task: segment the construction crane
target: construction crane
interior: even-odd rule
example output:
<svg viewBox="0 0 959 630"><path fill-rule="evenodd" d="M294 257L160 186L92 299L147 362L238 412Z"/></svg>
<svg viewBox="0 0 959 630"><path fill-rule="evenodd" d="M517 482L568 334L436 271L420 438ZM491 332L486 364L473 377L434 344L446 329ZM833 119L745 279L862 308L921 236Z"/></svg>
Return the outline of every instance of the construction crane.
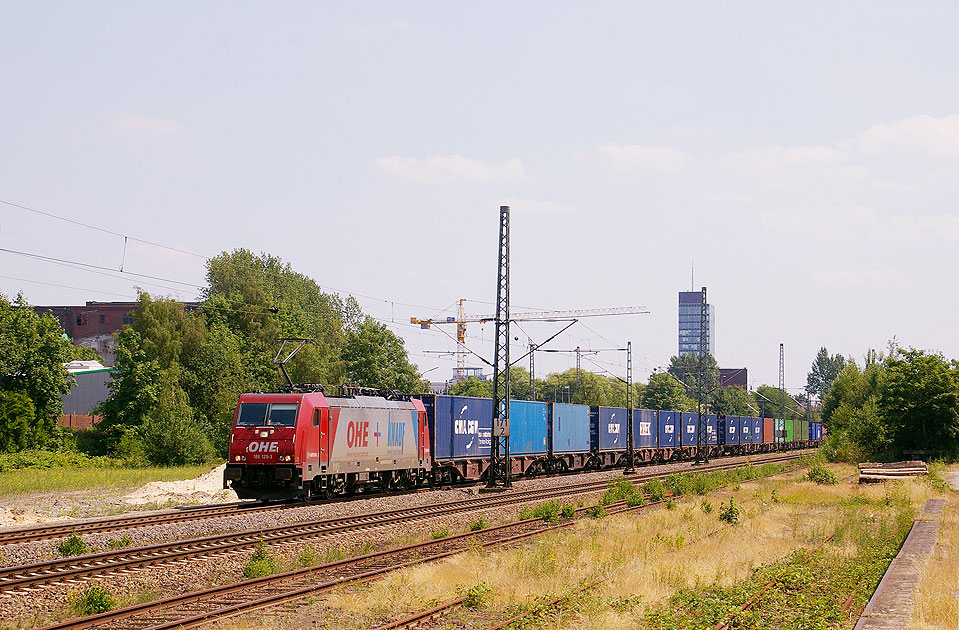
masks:
<svg viewBox="0 0 959 630"><path fill-rule="evenodd" d="M458 314L455 318L451 316L442 319L421 319L411 316L411 323L419 325L424 329L429 329L432 325L451 324L456 324L457 364L455 375L458 382L465 378L466 370L466 356L469 351L466 349L467 324L490 322L495 321L495 315L479 316L466 316L464 309L465 299L459 299ZM651 312L644 306L592 309L546 311L538 312L521 312L510 315L510 321L518 322L537 321L572 321L589 317L646 314Z"/></svg>

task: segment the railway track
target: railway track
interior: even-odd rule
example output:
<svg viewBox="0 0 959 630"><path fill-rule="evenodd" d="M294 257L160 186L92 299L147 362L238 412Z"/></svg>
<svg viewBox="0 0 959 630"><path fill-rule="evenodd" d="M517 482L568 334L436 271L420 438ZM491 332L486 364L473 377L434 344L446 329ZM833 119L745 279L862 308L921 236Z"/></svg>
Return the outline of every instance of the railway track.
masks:
<svg viewBox="0 0 959 630"><path fill-rule="evenodd" d="M328 537L428 519L451 514L470 512L514 504L553 499L605 491L609 480L603 479L541 489L518 491L429 505L318 520L222 534L46 561L38 563L0 568L0 596L27 593L40 587L88 578L192 559L206 558L233 553L252 547L260 541L273 544ZM753 460L749 463L773 463L798 459L798 454L785 454ZM667 477L670 473L638 473L625 477L635 482ZM723 470L745 465L745 462L722 462L697 469L701 471Z"/></svg>
<svg viewBox="0 0 959 630"><path fill-rule="evenodd" d="M245 502L179 508L174 510L91 519L79 521L61 522L18 528L0 528L0 546L34 541L49 540L66 537L75 533L80 535L115 531L173 523L274 511L313 505L320 505L336 502L343 499L332 499L307 502L298 501L268 504ZM416 490L384 493L380 492L364 494L360 498L372 498L384 496L396 496L429 490L427 487ZM457 486L464 488L469 486Z"/></svg>
<svg viewBox="0 0 959 630"><path fill-rule="evenodd" d="M304 504L278 504L266 505L255 503L230 503L228 504L181 508L175 511L153 512L145 514L93 519L50 524L0 531L0 545L4 545L41 540L53 539L68 536L74 533L83 534L103 532L178 522L197 520L284 509Z"/></svg>
<svg viewBox="0 0 959 630"><path fill-rule="evenodd" d="M568 519L556 524L546 524L540 517L443 538L368 554L317 566L213 588L133 606L47 627L42 630L77 630L94 627L106 630L167 630L196 627L218 620L260 609L275 607L309 595L325 592L342 585L359 583L379 578L389 573L406 567L432 562L463 552L476 546L489 547L508 545L545 532L574 525L577 519ZM639 510L661 504L655 503L629 507L621 502L607 507L610 514ZM578 515L588 508L578 508Z"/></svg>
<svg viewBox="0 0 959 630"><path fill-rule="evenodd" d="M508 532L507 541L518 540L557 526L545 526L541 519L531 519L408 546L368 554L315 567L310 567L289 572L167 598L52 626L59 630L105 626L111 628L170 628L197 625L210 619L210 610L227 610L215 616L229 615L269 606L306 594L322 591L347 582L374 579L390 571L422 561L429 561L452 555L477 540L483 544L499 544L504 541L497 537L493 543L483 538L502 532ZM483 498L486 504L516 503L557 496L555 492L541 493L531 498L531 491L524 496L500 495ZM702 470L724 470L735 466L731 463L721 463ZM633 481L668 476L660 475L633 475ZM621 504L608 507L610 512L643 507L627 508ZM767 459L762 462L796 459L794 455ZM582 490L563 488L569 494L581 494ZM608 482L604 480L595 490L605 490ZM102 573L103 566L94 566L91 571ZM169 620L175 608L177 620Z"/></svg>

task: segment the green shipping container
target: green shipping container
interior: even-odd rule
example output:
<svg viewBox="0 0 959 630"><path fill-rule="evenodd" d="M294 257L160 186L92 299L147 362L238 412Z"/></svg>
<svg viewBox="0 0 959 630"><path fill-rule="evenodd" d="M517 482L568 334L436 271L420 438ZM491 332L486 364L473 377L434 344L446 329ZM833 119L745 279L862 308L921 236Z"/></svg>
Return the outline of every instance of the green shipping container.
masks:
<svg viewBox="0 0 959 630"><path fill-rule="evenodd" d="M809 422L804 419L801 423L801 430L797 438L800 441L809 441Z"/></svg>
<svg viewBox="0 0 959 630"><path fill-rule="evenodd" d="M790 442L794 441L794 427L795 421L788 418L785 422L785 441Z"/></svg>

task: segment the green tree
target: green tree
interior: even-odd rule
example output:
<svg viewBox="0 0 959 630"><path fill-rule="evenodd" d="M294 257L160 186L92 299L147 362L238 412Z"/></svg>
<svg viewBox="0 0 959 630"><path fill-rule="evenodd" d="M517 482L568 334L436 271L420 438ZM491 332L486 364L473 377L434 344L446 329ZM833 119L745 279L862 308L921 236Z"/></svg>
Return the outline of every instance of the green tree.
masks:
<svg viewBox="0 0 959 630"><path fill-rule="evenodd" d="M920 450L937 453L952 454L959 452L959 371L942 356L911 348L907 350L898 350L885 360L885 372L879 391L879 406L897 451L910 450Z"/></svg>
<svg viewBox="0 0 959 630"><path fill-rule="evenodd" d="M686 388L670 373L657 372L651 375L644 390L642 399L643 407L648 409L686 411L692 410L697 404L686 395Z"/></svg>
<svg viewBox="0 0 959 630"><path fill-rule="evenodd" d="M722 415L755 416L759 414L758 408L755 408L753 399L745 389L739 386L719 387L710 392L709 405L712 413Z"/></svg>
<svg viewBox="0 0 959 630"><path fill-rule="evenodd" d="M0 295L0 392L20 392L26 395L34 406L34 419L26 436L26 444L30 446L42 446L50 435L62 410L61 395L68 393L70 387L63 364L71 359L72 347L57 319L48 312L39 317L19 294L12 304L5 296Z"/></svg>
<svg viewBox="0 0 959 630"><path fill-rule="evenodd" d="M151 410L142 424L136 431L142 445L143 452L150 463L157 465L182 465L202 463L211 460L214 454L213 448L207 436L208 431L201 421L197 420L189 404L186 393L179 385L179 368L174 367L163 371L160 376L159 390L160 394L155 408Z"/></svg>
<svg viewBox="0 0 959 630"><path fill-rule="evenodd" d="M475 377L471 377L450 385L449 390L450 395L473 397L492 398L492 380L487 380L483 381Z"/></svg>
<svg viewBox="0 0 959 630"><path fill-rule="evenodd" d="M671 357L668 372L688 387L691 395L695 395L700 379L704 376L705 391L711 391L719 388L719 371L716 360L712 355L707 353L701 360L698 354L686 354Z"/></svg>
<svg viewBox="0 0 959 630"><path fill-rule="evenodd" d="M807 382L806 391L810 394L822 398L828 391L833 382L846 365L846 360L839 354L830 356L826 347L821 347L807 375Z"/></svg>
<svg viewBox="0 0 959 630"><path fill-rule="evenodd" d="M349 332L342 357L346 363L346 371L351 383L363 386L397 390L404 393L421 393L428 390L428 383L421 378L415 367L409 363L403 340L390 331L386 326L368 317Z"/></svg>
<svg viewBox="0 0 959 630"><path fill-rule="evenodd" d="M16 391L0 391L0 452L16 452L27 448L32 438L32 428L35 421L36 413L33 403L25 393Z"/></svg>
<svg viewBox="0 0 959 630"><path fill-rule="evenodd" d="M760 385L755 389L753 406L761 411L766 417L779 418L781 405L785 419L800 420L804 418L804 407L796 398L777 387L766 385Z"/></svg>

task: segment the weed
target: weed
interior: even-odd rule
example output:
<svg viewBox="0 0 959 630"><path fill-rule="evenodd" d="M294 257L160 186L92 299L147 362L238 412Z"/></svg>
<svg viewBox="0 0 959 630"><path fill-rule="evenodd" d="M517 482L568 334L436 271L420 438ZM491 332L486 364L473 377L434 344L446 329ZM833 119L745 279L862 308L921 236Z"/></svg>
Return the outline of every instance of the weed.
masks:
<svg viewBox="0 0 959 630"><path fill-rule="evenodd" d="M672 510L676 508L676 503L674 499L672 498L668 498L665 503L665 505L668 510Z"/></svg>
<svg viewBox="0 0 959 630"><path fill-rule="evenodd" d="M720 507L719 516L720 520L724 521L731 524L735 524L738 523L742 512L741 508L735 504L734 500L731 496L728 506L723 502Z"/></svg>
<svg viewBox="0 0 959 630"><path fill-rule="evenodd" d="M307 546L299 551L297 558L297 566L304 567L313 566L317 564L317 555L312 546Z"/></svg>
<svg viewBox="0 0 959 630"><path fill-rule="evenodd" d="M469 529L471 531L478 531L484 529L489 526L482 514L477 520L470 524Z"/></svg>
<svg viewBox="0 0 959 630"><path fill-rule="evenodd" d="M605 517L607 513L604 506L600 504L596 505L586 509L585 514L591 518L597 519Z"/></svg>
<svg viewBox="0 0 959 630"><path fill-rule="evenodd" d="M484 582L481 582L465 590L464 598L465 597L463 604L466 608L474 609L478 608L491 598L494 589Z"/></svg>
<svg viewBox="0 0 959 630"><path fill-rule="evenodd" d="M358 555L364 555L372 553L373 549L373 545L370 540L366 540L359 550ZM449 531L447 527L447 534L445 535L449 535Z"/></svg>
<svg viewBox="0 0 959 630"><path fill-rule="evenodd" d="M621 613L630 613L635 608L642 604L642 596L633 594L625 596L619 597L612 597L606 600L606 605L610 608Z"/></svg>
<svg viewBox="0 0 959 630"><path fill-rule="evenodd" d="M521 509L520 516L520 520L527 520L535 518L542 518L544 522L549 523L556 522L559 517L561 507L558 501L553 500L534 506L528 506Z"/></svg>
<svg viewBox="0 0 959 630"><path fill-rule="evenodd" d="M778 489L774 488L771 495L771 501L774 503L780 503L781 501L781 497L780 497Z"/></svg>
<svg viewBox="0 0 959 630"><path fill-rule="evenodd" d="M324 563L332 563L344 559L349 555L346 549L337 545L326 548L324 555Z"/></svg>
<svg viewBox="0 0 959 630"><path fill-rule="evenodd" d="M640 505L639 500L643 497L636 485L625 479L614 480L609 482L608 488L601 498L600 503L604 505L609 505L621 501L625 501L629 506L636 505Z"/></svg>
<svg viewBox="0 0 959 630"><path fill-rule="evenodd" d="M132 537L128 534L124 534L121 538L109 539L106 544L108 548L113 550L120 549L128 547L132 545Z"/></svg>
<svg viewBox="0 0 959 630"><path fill-rule="evenodd" d="M663 500L666 494L666 489L664 484L660 479L655 479L645 483L643 487L643 491L649 498L651 502L658 502Z"/></svg>
<svg viewBox="0 0 959 630"><path fill-rule="evenodd" d="M449 527L444 527L439 529L431 531L431 536L433 540L445 538L451 535L451 531Z"/></svg>
<svg viewBox="0 0 959 630"><path fill-rule="evenodd" d="M61 556L76 556L88 553L89 549L85 542L77 532L73 532L70 536L60 541L56 547Z"/></svg>
<svg viewBox="0 0 959 630"><path fill-rule="evenodd" d="M701 506L702 511L706 514L712 513L714 509L712 505L707 499L703 499Z"/></svg>
<svg viewBox="0 0 959 630"><path fill-rule="evenodd" d="M818 484L834 485L838 483L838 479L836 475L822 465L815 465L806 474L807 479Z"/></svg>
<svg viewBox="0 0 959 630"><path fill-rule="evenodd" d="M250 579L275 574L279 569L279 565L274 555L269 551L265 542L261 539L257 544L251 558L244 567L243 572L244 576Z"/></svg>
<svg viewBox="0 0 959 630"><path fill-rule="evenodd" d="M563 506L561 510L561 515L565 518L571 518L575 517L576 507L577 506L570 504Z"/></svg>
<svg viewBox="0 0 959 630"><path fill-rule="evenodd" d="M87 616L109 611L116 607L117 603L116 599L109 590L96 584L89 584L81 591L74 591L69 597L69 603L72 610L77 614L81 616Z"/></svg>

